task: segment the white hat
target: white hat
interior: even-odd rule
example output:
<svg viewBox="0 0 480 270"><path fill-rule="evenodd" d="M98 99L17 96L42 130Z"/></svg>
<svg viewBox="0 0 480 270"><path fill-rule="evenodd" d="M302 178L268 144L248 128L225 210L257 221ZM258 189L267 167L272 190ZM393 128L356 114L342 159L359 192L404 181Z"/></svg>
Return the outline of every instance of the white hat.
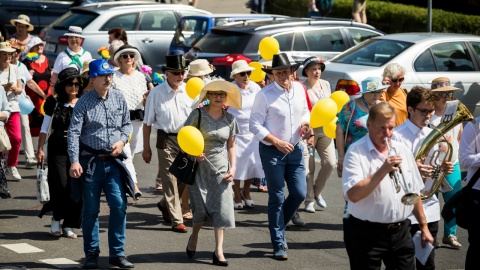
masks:
<svg viewBox="0 0 480 270"><path fill-rule="evenodd" d="M76 37L85 38L82 34L83 29L81 27L75 26L70 26L67 33L64 34L64 36L71 36Z"/></svg>
<svg viewBox="0 0 480 270"><path fill-rule="evenodd" d="M27 31L32 31L34 30L34 26L30 23L30 19L27 15L23 14L20 14L17 19L14 19L10 20L11 24L14 26L16 26L16 23L22 23L20 24L28 25L28 27Z"/></svg>
<svg viewBox="0 0 480 270"><path fill-rule="evenodd" d="M262 65L267 67L271 67L272 65L272 60L266 60L263 58L261 58L258 62Z"/></svg>
<svg viewBox="0 0 480 270"><path fill-rule="evenodd" d="M226 100L224 104L238 109L242 109L242 96L239 89L235 85L230 82L226 81L222 79L213 80L204 86L200 93L199 98L194 107L195 109L202 102L206 99L207 92L223 91L227 93Z"/></svg>
<svg viewBox="0 0 480 270"><path fill-rule="evenodd" d="M206 59L199 59L192 61L189 65L188 77L200 76L204 76L209 74L213 72L215 69Z"/></svg>
<svg viewBox="0 0 480 270"><path fill-rule="evenodd" d="M244 60L236 60L232 65L232 70L230 78L233 78L233 75L243 72L248 71L252 71L256 69L254 68L249 66L247 62Z"/></svg>
<svg viewBox="0 0 480 270"><path fill-rule="evenodd" d="M8 42L0 42L0 51L11 52L9 53L14 52L16 52L16 49L12 48L10 43Z"/></svg>
<svg viewBox="0 0 480 270"><path fill-rule="evenodd" d="M34 38L33 36L31 42L28 43L28 48L27 48L29 52L33 47L35 47L36 45L43 44L45 47L46 42L41 40L39 37L34 36Z"/></svg>
<svg viewBox="0 0 480 270"><path fill-rule="evenodd" d="M127 52L131 52L135 54L134 59L136 61L138 61L140 58L140 54L137 48L134 47L130 45L123 45L115 52L114 57L114 61L118 67L119 65L120 67L120 63L119 59L120 55Z"/></svg>

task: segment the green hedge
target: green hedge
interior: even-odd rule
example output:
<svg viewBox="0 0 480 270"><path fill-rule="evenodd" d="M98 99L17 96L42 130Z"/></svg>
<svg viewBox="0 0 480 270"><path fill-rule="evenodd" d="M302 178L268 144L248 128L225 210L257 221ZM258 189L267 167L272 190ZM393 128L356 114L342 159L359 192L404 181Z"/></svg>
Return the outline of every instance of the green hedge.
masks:
<svg viewBox="0 0 480 270"><path fill-rule="evenodd" d="M367 0L367 22L378 29L387 33L410 32L427 32L427 9L408 5L397 4L383 1ZM449 12L437 9L433 9L432 14L432 32L464 33L480 35L480 16L465 15L457 13ZM308 13L309 0L271 0L266 12L299 17L306 17ZM351 13L353 0L334 0L334 6L332 12L328 17L334 17L351 19Z"/></svg>

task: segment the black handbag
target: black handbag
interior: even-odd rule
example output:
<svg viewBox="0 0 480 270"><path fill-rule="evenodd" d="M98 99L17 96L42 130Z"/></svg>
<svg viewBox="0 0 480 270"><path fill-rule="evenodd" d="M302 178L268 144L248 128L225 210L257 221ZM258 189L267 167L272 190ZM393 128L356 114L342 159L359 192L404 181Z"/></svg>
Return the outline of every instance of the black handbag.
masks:
<svg viewBox="0 0 480 270"><path fill-rule="evenodd" d="M193 185L198 167L198 163L196 158L182 151L180 151L174 160L172 164L169 169L169 172L173 174L177 179L179 181L189 185ZM201 113L198 107L198 119L196 127L199 129L201 120Z"/></svg>
<svg viewBox="0 0 480 270"><path fill-rule="evenodd" d="M472 187L477 181L480 176L480 167L472 177L468 184L464 187L458 192L449 199L445 204L442 210L441 214L444 219L444 222L450 222L454 218L456 218L456 223L460 228L468 229L472 223L473 215L475 207L478 207L475 202L474 197L472 193Z"/></svg>

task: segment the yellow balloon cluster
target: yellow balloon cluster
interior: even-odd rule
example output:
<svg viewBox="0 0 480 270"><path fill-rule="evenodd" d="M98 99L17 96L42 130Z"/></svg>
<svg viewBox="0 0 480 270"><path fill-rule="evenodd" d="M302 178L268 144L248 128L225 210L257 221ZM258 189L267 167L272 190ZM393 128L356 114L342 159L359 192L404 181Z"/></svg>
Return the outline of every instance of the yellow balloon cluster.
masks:
<svg viewBox="0 0 480 270"><path fill-rule="evenodd" d="M200 93L204 86L204 81L201 79L197 77L195 77L189 79L186 84L186 90L187 94L191 99L195 99Z"/></svg>
<svg viewBox="0 0 480 270"><path fill-rule="evenodd" d="M190 155L194 156L198 156L202 154L204 149L204 140L203 136L199 130L195 127L191 126L183 126L178 133L177 137L180 148L185 152Z"/></svg>
<svg viewBox="0 0 480 270"><path fill-rule="evenodd" d="M272 60L274 54L278 54L280 50L280 47L278 42L275 38L271 37L265 37L260 41L259 46L259 52L262 57L266 60Z"/></svg>
<svg viewBox="0 0 480 270"><path fill-rule="evenodd" d="M337 105L333 99L329 98L324 98L317 102L312 109L311 114L310 120L310 124L312 128L317 128L325 125L332 121L335 117L337 113Z"/></svg>
<svg viewBox="0 0 480 270"><path fill-rule="evenodd" d="M250 76L250 80L254 81L255 82L260 82L264 80L266 74L265 73L262 69L263 65L257 62L252 62L248 64L251 67L256 69L254 70L253 70Z"/></svg>
<svg viewBox="0 0 480 270"><path fill-rule="evenodd" d="M343 107L350 99L349 95L344 91L336 91L330 95L330 98L334 100L337 105L337 113L339 113Z"/></svg>

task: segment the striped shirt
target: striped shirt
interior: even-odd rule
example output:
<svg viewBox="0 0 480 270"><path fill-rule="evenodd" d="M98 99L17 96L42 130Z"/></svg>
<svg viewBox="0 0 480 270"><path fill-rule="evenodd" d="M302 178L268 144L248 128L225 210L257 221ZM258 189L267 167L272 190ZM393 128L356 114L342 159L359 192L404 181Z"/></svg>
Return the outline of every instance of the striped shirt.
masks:
<svg viewBox="0 0 480 270"><path fill-rule="evenodd" d="M105 99L99 96L95 90L90 91L82 96L75 105L68 133L68 152L71 163L79 161L79 145L80 139L83 144L97 150L111 150L113 145L120 140L126 143L132 129L129 112L126 101L120 91L113 91L112 87L108 92Z"/></svg>

